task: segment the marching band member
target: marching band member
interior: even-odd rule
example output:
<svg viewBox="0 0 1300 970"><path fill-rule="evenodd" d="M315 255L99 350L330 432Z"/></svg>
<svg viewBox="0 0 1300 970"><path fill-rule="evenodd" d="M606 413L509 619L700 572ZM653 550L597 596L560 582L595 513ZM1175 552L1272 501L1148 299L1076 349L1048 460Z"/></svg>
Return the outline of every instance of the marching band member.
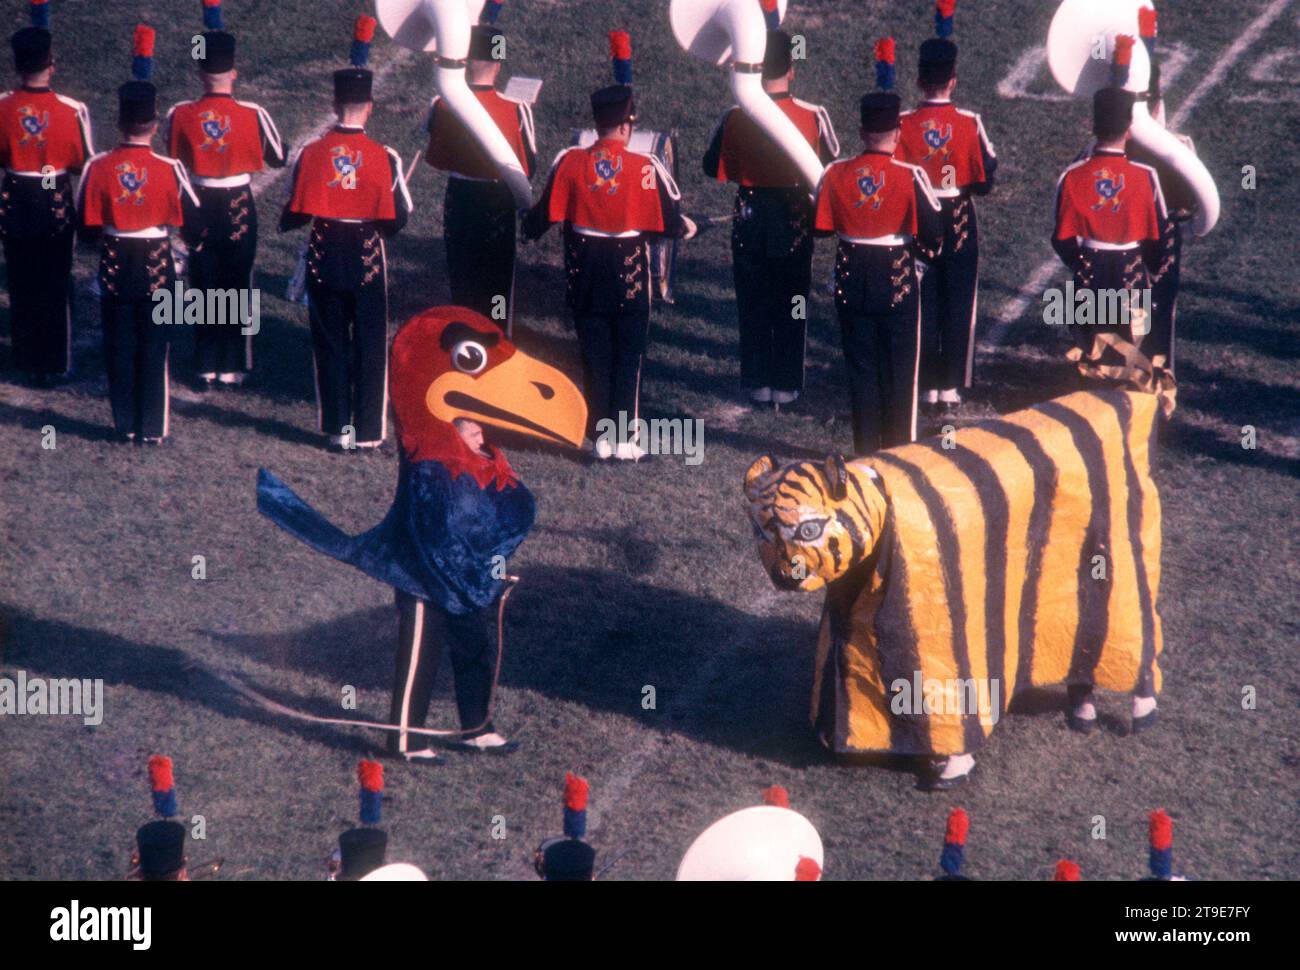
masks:
<svg viewBox="0 0 1300 970"><path fill-rule="evenodd" d="M71 274L76 218L71 180L93 153L89 114L84 104L53 92L49 86L54 66L47 0L32 0L31 25L18 31L10 38L21 88L0 98L0 164L5 170L0 208L0 235L3 239L10 299L11 341L14 366L40 387L71 370Z"/></svg>
<svg viewBox="0 0 1300 970"><path fill-rule="evenodd" d="M796 165L738 106L730 108L718 123L702 165L707 176L738 184L731 241L740 333L741 381L753 402L792 404L802 390L806 333L806 304L810 288L813 249L811 186L802 184ZM789 89L794 76L791 35L781 30L768 30L762 73L762 86L825 163L838 156L839 147L826 109L794 99ZM799 299L804 303L804 313L795 309Z"/></svg>
<svg viewBox="0 0 1300 970"><path fill-rule="evenodd" d="M291 197L282 214L281 232L312 224L307 257L307 288L321 432L327 435L331 451L378 447L387 437L387 266L384 242L404 228L412 206L398 152L366 136L365 127L373 109L373 73L366 68L375 19L363 15L356 20L350 67L333 73L334 105L339 124L302 148L295 164Z"/></svg>
<svg viewBox="0 0 1300 970"><path fill-rule="evenodd" d="M609 34L617 84L593 92L590 100L598 139L588 147L571 147L561 152L554 162L545 191L524 222L525 239L538 240L552 224L563 222L568 303L582 349L584 389L588 408L588 432L597 459L640 460L647 452L636 440L611 443L596 427L606 418L618 425L621 414L629 427L638 419L641 369L649 331L651 287L647 238L691 238L696 226L680 213L680 191L659 159L627 150L636 117L631 79L631 44L626 32Z"/></svg>
<svg viewBox="0 0 1300 970"><path fill-rule="evenodd" d="M586 779L566 771L563 816L563 837L550 838L540 844L535 852L534 868L544 881L592 881L595 877L595 863L597 851L585 841L589 787Z"/></svg>
<svg viewBox="0 0 1300 970"><path fill-rule="evenodd" d="M512 195L493 162L439 96L433 99L427 120L428 143L424 160L432 167L449 173L444 206L444 236L452 303L472 308L499 323L509 336L512 331L512 319L516 226L516 210ZM484 21L472 27L466 74L467 84L506 138L526 175L531 176L536 164L536 147L532 112L529 104L505 96L495 89L504 56L505 34L494 24L501 5L490 1L484 9Z"/></svg>
<svg viewBox="0 0 1300 970"><path fill-rule="evenodd" d="M893 38L886 38L876 44L878 91L865 95L859 104L864 151L856 157L828 165L817 195L815 229L821 234L838 236L835 289L852 406L855 451L859 456L916 439L917 375L920 335L916 257L932 259L941 251L943 236L942 210L923 168L893 158L900 136L900 100L892 91Z"/></svg>
<svg viewBox="0 0 1300 970"><path fill-rule="evenodd" d="M1150 287L1150 275L1160 265L1161 233L1167 222L1167 212L1155 170L1129 159L1126 152L1135 94L1118 87L1098 89L1093 98L1095 146L1090 156L1067 167L1058 182L1053 248L1073 275L1076 291L1123 291L1129 319L1096 321L1093 326L1070 326L1073 341L1086 355L1094 351L1095 336L1112 333L1138 347L1150 324L1134 297ZM1077 718L1090 722L1096 717L1087 698L1071 697ZM1133 38L1120 36L1116 61L1126 65ZM1134 701L1135 728L1145 715L1154 712L1155 696L1150 697L1149 708ZM1120 352L1107 347L1095 358L1102 369L1109 367Z"/></svg>
<svg viewBox="0 0 1300 970"><path fill-rule="evenodd" d="M1134 141L1128 149L1130 158L1155 169L1167 210L1167 220L1162 230L1160 262L1152 277L1152 328L1143 343L1143 352L1149 359L1164 358L1163 367L1171 373L1175 373L1175 335L1176 303L1180 280L1183 227L1199 209L1198 199L1185 179L1155 153ZM1141 38L1151 58L1150 77L1146 99L1149 114L1162 128L1166 126L1164 101L1160 85L1160 69L1156 57L1157 13L1153 8L1141 7L1138 12ZM1195 149L1191 138L1187 135L1171 132L1194 155Z"/></svg>
<svg viewBox="0 0 1300 970"><path fill-rule="evenodd" d="M198 290L251 288L258 235L257 215L250 177L267 165L277 169L285 165L285 149L270 115L260 105L234 99L236 39L223 29L220 0L204 0L203 56L198 58L198 68L205 92L200 99L176 104L168 114L166 137L170 154L185 164L200 200L202 236L189 261L191 284ZM195 330L195 368L203 387L240 384L253 365L252 338L248 320L207 320Z"/></svg>
<svg viewBox="0 0 1300 970"><path fill-rule="evenodd" d="M168 227L180 227L183 240L192 247L198 239L198 204L183 163L153 152L151 145L158 128L156 88L150 81L154 40L153 28L139 24L134 37L133 80L120 87L118 128L124 139L118 147L90 159L80 184L79 233L85 242L101 241L101 257L98 274L107 371L115 430L121 439L148 445L160 445L169 431L168 367L170 328L154 323L155 291L171 289L176 279Z"/></svg>
<svg viewBox="0 0 1300 970"><path fill-rule="evenodd" d="M190 881L185 845L188 829L174 818L179 812L175 790L172 760L166 756L155 754L148 759L147 768L156 819L140 827L136 834L137 849L132 858L132 868L125 877L129 880L154 881Z"/></svg>
<svg viewBox="0 0 1300 970"><path fill-rule="evenodd" d="M920 382L927 404L960 405L960 388L971 387L978 290L979 245L974 197L989 193L998 161L978 113L957 108L951 100L956 84L957 46L950 38L956 0L939 0L936 16L936 36L919 45L918 84L924 99L916 109L902 113L898 158L924 168L942 208L944 242L941 254L927 263L921 277L922 348Z"/></svg>

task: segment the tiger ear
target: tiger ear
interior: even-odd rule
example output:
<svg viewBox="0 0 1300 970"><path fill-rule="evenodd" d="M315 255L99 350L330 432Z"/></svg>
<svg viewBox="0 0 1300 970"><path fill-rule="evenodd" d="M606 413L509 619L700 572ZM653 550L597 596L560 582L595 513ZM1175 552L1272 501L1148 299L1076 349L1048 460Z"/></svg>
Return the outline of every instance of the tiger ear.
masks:
<svg viewBox="0 0 1300 970"><path fill-rule="evenodd" d="M762 456L752 463L746 473L744 486L746 497L752 501L756 498L756 487L758 482L771 473L779 466L777 461L770 453Z"/></svg>
<svg viewBox="0 0 1300 970"><path fill-rule="evenodd" d="M847 499L847 488L849 475L844 458L839 454L827 455L823 470L829 489L832 500L839 502Z"/></svg>

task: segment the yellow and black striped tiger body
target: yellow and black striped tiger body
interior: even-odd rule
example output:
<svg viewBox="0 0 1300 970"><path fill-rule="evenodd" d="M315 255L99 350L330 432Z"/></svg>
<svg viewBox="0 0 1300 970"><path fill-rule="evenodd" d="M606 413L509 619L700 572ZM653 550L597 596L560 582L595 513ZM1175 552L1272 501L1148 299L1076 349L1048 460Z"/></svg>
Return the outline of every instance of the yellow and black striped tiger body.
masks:
<svg viewBox="0 0 1300 970"><path fill-rule="evenodd" d="M1160 690L1161 623L1156 604L1160 575L1160 503L1150 472L1149 450L1158 403L1155 395L1116 389L1075 393L1022 411L961 428L952 435L880 451L865 459L777 466L769 457L754 463L745 479L751 518L760 537L760 555L778 587L826 590L812 706L814 721L823 740L836 751L947 755L974 751L1019 691L1049 684L1090 684L1104 689L1154 694Z"/></svg>

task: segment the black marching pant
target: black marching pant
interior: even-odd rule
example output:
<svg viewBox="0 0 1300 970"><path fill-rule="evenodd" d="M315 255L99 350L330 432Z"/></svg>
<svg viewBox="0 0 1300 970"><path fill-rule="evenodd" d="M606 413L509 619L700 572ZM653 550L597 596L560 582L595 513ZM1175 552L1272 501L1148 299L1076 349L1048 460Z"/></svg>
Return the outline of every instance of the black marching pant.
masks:
<svg viewBox="0 0 1300 970"><path fill-rule="evenodd" d="M916 407L921 327L914 254L909 247L854 244L841 240L836 255L836 304L848 377L856 455L860 456L913 441L916 433Z"/></svg>
<svg viewBox="0 0 1300 970"><path fill-rule="evenodd" d="M199 187L200 217L204 226L204 239L200 247L190 255L190 286L203 291L216 289L251 290L258 235L257 213L250 185L224 189ZM253 368L252 333L244 334L243 321L231 321L216 325L210 321L195 328L195 371L200 374L238 373L249 371Z"/></svg>
<svg viewBox="0 0 1300 970"><path fill-rule="evenodd" d="M478 181L450 176L446 190L444 214L444 238L452 303L476 310L495 322L509 334L511 327L516 246L516 216L513 198L507 186L499 181Z"/></svg>
<svg viewBox="0 0 1300 970"><path fill-rule="evenodd" d="M0 201L0 231L3 235L10 302L10 329L13 366L21 371L38 376L66 375L71 366L71 276L75 230L75 212L70 177L58 175L53 188L47 188L42 178L9 173L4 178Z"/></svg>
<svg viewBox="0 0 1300 970"><path fill-rule="evenodd" d="M625 422L630 425L638 416L640 376L648 339L649 323L648 307L634 306L620 312L596 313L575 313L574 318L581 349L584 393L588 408L588 437L595 441L598 436L597 425L603 418L610 418L618 427L620 412L626 415Z"/></svg>
<svg viewBox="0 0 1300 970"><path fill-rule="evenodd" d="M799 188L741 187L736 195L731 242L739 324L742 384L749 389L768 387L780 391L802 391L807 322L806 317L814 243L812 228L813 211L805 190ZM795 297L802 297L802 313L796 316Z"/></svg>
<svg viewBox="0 0 1300 970"><path fill-rule="evenodd" d="M395 601L399 616L399 640L395 658L395 678L389 722L405 727L424 727L443 650L447 649L453 670L455 695L461 728L472 732L469 737L492 732L493 728L488 719L496 662L490 629L493 606L462 615L452 614L429 602L398 590ZM394 754L428 748L426 737L403 732L390 734L389 751Z"/></svg>
<svg viewBox="0 0 1300 970"><path fill-rule="evenodd" d="M168 327L153 322L155 304L152 299L124 300L105 295L101 300L104 348L114 426L119 435L133 434L137 437L162 438L168 433L169 400L168 373L169 340Z"/></svg>
<svg viewBox="0 0 1300 970"><path fill-rule="evenodd" d="M321 431L332 436L345 436L344 427L353 428L355 445L378 445L386 436L387 386L387 303L386 258L381 234L373 224L318 220L314 222L308 248L307 287Z"/></svg>
<svg viewBox="0 0 1300 970"><path fill-rule="evenodd" d="M803 387L804 360L806 340L806 306L811 270L811 245L807 254L778 257L733 253L733 266L739 319L742 384L747 388L769 387L781 391L801 391ZM794 296L805 297L803 317L795 317Z"/></svg>
<svg viewBox="0 0 1300 970"><path fill-rule="evenodd" d="M978 238L974 201L968 197L941 200L945 228L943 247L939 257L931 262L921 278L922 348L920 385L925 391L970 387L973 367L975 318L978 286Z"/></svg>
<svg viewBox="0 0 1300 970"><path fill-rule="evenodd" d="M1176 302L1180 281L1180 272L1182 241L1181 225L1173 221L1172 227L1163 240L1161 271L1151 287L1152 315L1153 319L1150 333L1146 337L1142 347L1144 354L1152 359L1160 355L1165 356L1165 369L1174 374L1176 307Z"/></svg>

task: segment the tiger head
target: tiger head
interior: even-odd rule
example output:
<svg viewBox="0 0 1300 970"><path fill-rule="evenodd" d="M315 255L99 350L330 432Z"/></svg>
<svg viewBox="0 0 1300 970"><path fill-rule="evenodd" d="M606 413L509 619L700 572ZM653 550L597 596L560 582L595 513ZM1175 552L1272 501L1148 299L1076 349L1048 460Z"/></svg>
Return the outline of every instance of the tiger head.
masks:
<svg viewBox="0 0 1300 970"><path fill-rule="evenodd" d="M755 461L747 472L744 486L751 521L759 544L759 556L777 588L812 592L839 578L871 554L882 530L886 509L885 498L874 482L875 472L863 463L848 465L840 455L829 456L824 463L802 462L781 467L769 454Z"/></svg>

